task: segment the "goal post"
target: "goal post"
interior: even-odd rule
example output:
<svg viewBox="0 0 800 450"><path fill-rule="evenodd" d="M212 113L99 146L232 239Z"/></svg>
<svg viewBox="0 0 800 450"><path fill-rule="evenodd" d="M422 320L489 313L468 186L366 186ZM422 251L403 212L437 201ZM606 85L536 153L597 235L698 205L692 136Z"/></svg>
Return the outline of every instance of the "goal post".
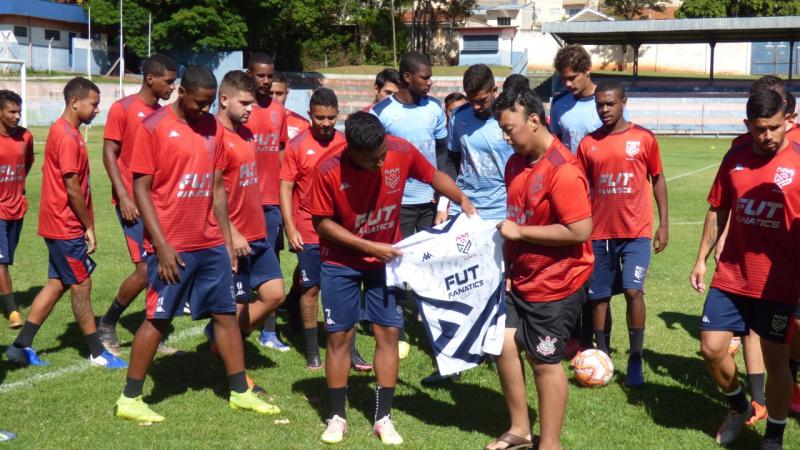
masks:
<svg viewBox="0 0 800 450"><path fill-rule="evenodd" d="M14 90L19 94L22 99L21 112L21 118L20 122L23 127L27 128L27 97L26 60L14 59L0 58L0 88L8 88L6 81L9 75L15 72L19 74L20 86L18 91Z"/></svg>

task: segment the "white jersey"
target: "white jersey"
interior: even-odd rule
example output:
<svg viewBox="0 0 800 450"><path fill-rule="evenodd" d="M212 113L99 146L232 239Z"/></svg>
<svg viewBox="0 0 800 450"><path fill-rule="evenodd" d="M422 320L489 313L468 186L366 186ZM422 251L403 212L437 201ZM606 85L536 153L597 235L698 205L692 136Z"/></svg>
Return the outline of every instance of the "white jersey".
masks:
<svg viewBox="0 0 800 450"><path fill-rule="evenodd" d="M397 243L395 247L402 250L403 255L386 264L387 286L403 286L406 282L416 294L426 330L442 376L466 370L479 364L485 354L499 355L502 348L505 327L504 268L501 237L494 223L460 214L445 224L415 234Z"/></svg>

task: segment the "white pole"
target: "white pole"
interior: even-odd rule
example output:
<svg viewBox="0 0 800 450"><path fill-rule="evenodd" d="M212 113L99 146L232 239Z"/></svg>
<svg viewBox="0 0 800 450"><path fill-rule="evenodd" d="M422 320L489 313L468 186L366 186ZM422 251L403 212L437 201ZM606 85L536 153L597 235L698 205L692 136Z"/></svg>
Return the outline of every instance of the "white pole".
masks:
<svg viewBox="0 0 800 450"><path fill-rule="evenodd" d="M119 0L120 24L120 31L119 48L120 56L119 77L119 81L120 97L124 96L123 83L123 79L125 67L124 60L124 46L123 41L124 37L123 30L123 0Z"/></svg>
<svg viewBox="0 0 800 450"><path fill-rule="evenodd" d="M48 43L48 74L52 73L51 72L52 67L52 47L51 49L52 42L54 38L50 38L49 42Z"/></svg>
<svg viewBox="0 0 800 450"><path fill-rule="evenodd" d="M148 16L148 57L152 56L151 55L151 40L152 20L152 14L149 13Z"/></svg>
<svg viewBox="0 0 800 450"><path fill-rule="evenodd" d="M91 80L92 76L91 65L92 38L91 29L91 9L89 6L88 11L88 34L87 32L88 39L87 56L86 60L87 66L87 78Z"/></svg>
<svg viewBox="0 0 800 450"><path fill-rule="evenodd" d="M26 72L26 64L22 60L21 65L21 96L23 100L23 104L21 110L21 122L23 127L27 128L27 112L26 114L28 100L26 95L27 91L26 87L27 83Z"/></svg>

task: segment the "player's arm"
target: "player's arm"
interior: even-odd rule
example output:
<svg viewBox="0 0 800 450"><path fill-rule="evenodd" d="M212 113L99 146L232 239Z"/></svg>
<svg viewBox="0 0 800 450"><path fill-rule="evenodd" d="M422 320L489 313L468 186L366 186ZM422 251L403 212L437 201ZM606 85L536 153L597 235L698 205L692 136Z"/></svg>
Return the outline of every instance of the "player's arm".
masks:
<svg viewBox="0 0 800 450"><path fill-rule="evenodd" d="M654 252L657 254L664 250L668 245L669 233L668 198L666 179L663 172L652 176L652 180L653 191L659 215L659 225L656 231L653 242Z"/></svg>
<svg viewBox="0 0 800 450"><path fill-rule="evenodd" d="M151 197L151 187L154 175L148 174L134 174L134 195L137 207L151 242L155 249L158 262L158 275L165 283L174 284L180 279L179 266L183 267L185 265L180 256L166 240L154 207Z"/></svg>
<svg viewBox="0 0 800 450"><path fill-rule="evenodd" d="M702 236L700 243L696 261L690 276L690 282L693 288L698 292L705 292L704 278L706 271L706 261L711 252L715 247L719 239L726 231L730 210L725 208L718 208L711 206L708 211L705 219Z"/></svg>
<svg viewBox="0 0 800 450"><path fill-rule="evenodd" d="M212 194L212 209L215 217L220 226L228 253L230 258L232 270L236 273L238 266L238 259L233 246L230 223L227 207L227 197L224 184L223 170L218 168L214 170L214 182Z"/></svg>
<svg viewBox="0 0 800 450"><path fill-rule="evenodd" d="M138 218L139 214L133 201L128 195L122 180L117 161L121 146L119 142L111 139L104 139L103 148L103 163L112 185L112 187L119 201L120 212L124 221L133 222Z"/></svg>
<svg viewBox="0 0 800 450"><path fill-rule="evenodd" d="M460 205L462 210L469 216L477 213L477 212L469 199L456 185L454 181L450 176L439 170L436 170L430 185L434 188L436 192L446 197L452 201Z"/></svg>
<svg viewBox="0 0 800 450"><path fill-rule="evenodd" d="M34 162L34 146L33 137L31 137L26 148L25 155L25 170L26 178L30 173L31 169Z"/></svg>
<svg viewBox="0 0 800 450"><path fill-rule="evenodd" d="M71 172L63 175L64 184L66 189L68 201L70 207L78 220L86 230L85 235L87 243L87 250L89 254L93 253L97 248L94 225L85 202L85 196L81 188L81 184L77 173Z"/></svg>
<svg viewBox="0 0 800 450"><path fill-rule="evenodd" d="M363 254L369 255L383 262L391 260L398 256L402 255L401 251L390 244L370 241L359 237L349 231L329 217L314 215L313 222L315 229L320 237L335 244L355 250Z"/></svg>
<svg viewBox="0 0 800 450"><path fill-rule="evenodd" d="M303 247L303 240L299 232L296 227L293 216L293 193L295 182L281 179L280 182L280 208L284 225L285 233L292 249L296 251L301 251Z"/></svg>
<svg viewBox="0 0 800 450"><path fill-rule="evenodd" d="M505 220L498 225L498 229L504 239L515 241L524 241L530 243L546 246L563 246L579 244L587 241L591 235L592 227L592 217L588 217L568 224L554 224L539 226L522 226L510 220Z"/></svg>

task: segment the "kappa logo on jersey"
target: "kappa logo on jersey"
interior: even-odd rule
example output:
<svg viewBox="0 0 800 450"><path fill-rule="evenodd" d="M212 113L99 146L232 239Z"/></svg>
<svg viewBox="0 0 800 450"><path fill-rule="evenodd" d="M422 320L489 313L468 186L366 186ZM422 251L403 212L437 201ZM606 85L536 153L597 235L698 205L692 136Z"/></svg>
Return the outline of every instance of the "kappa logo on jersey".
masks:
<svg viewBox="0 0 800 450"><path fill-rule="evenodd" d="M628 184L634 177L634 173L630 172L620 172L618 173L602 173L599 175L597 183L598 187L596 191L600 194L632 194L633 188Z"/></svg>
<svg viewBox="0 0 800 450"><path fill-rule="evenodd" d="M626 144L626 153L630 159L632 158L640 152L640 144L642 144L638 141L627 141Z"/></svg>
<svg viewBox="0 0 800 450"><path fill-rule="evenodd" d="M743 171L745 170L742 164L736 164L736 166L730 171L732 172L739 171Z"/></svg>
<svg viewBox="0 0 800 450"><path fill-rule="evenodd" d="M547 336L543 339L539 336L539 343L536 347L536 351L543 356L548 356L554 354L556 350L555 344L557 343L558 339Z"/></svg>
<svg viewBox="0 0 800 450"><path fill-rule="evenodd" d="M342 191L346 190L350 188L350 184L346 182L344 182L340 185L339 190Z"/></svg>
<svg viewBox="0 0 800 450"><path fill-rule="evenodd" d="M746 198L739 198L736 209L737 212L736 221L745 225L755 225L766 228L776 229L781 226L782 221L781 218L784 205L780 203L766 201L762 200L758 201L754 199Z"/></svg>
<svg viewBox="0 0 800 450"><path fill-rule="evenodd" d="M180 137L180 135L177 131L173 130L171 130L168 136L169 138Z"/></svg>
<svg viewBox="0 0 800 450"><path fill-rule="evenodd" d="M306 153L306 155L314 155L315 153L316 152L312 149L308 149Z"/></svg>
<svg viewBox="0 0 800 450"><path fill-rule="evenodd" d="M395 169L384 170L384 179L386 186L392 189L396 188L400 180L400 168L393 168Z"/></svg>
<svg viewBox="0 0 800 450"><path fill-rule="evenodd" d="M484 286L484 281L478 279L477 273L479 269L479 265L474 265L462 271L446 276L444 280L446 289L448 293L449 298L463 294L469 291ZM453 290L450 288L456 288Z"/></svg>
<svg viewBox="0 0 800 450"><path fill-rule="evenodd" d="M143 111L142 113L141 110L137 115L138 118L144 118L146 116Z"/></svg>
<svg viewBox="0 0 800 450"><path fill-rule="evenodd" d="M241 296L245 295L245 293L242 282L236 282L236 296Z"/></svg>
<svg viewBox="0 0 800 450"><path fill-rule="evenodd" d="M469 254L469 251L472 245L470 238L469 233L464 233L457 236L456 239L456 244L458 251L464 254Z"/></svg>
<svg viewBox="0 0 800 450"><path fill-rule="evenodd" d="M334 325L337 323L332 319L331 314L331 309L329 308L325 308L325 315L326 319L325 324L328 325Z"/></svg>
<svg viewBox="0 0 800 450"><path fill-rule="evenodd" d="M395 226L395 222L392 218L392 215L397 208L397 205L389 205L378 210L356 215L354 226L357 234L364 235L371 234L380 231L391 229Z"/></svg>
<svg viewBox="0 0 800 450"><path fill-rule="evenodd" d="M787 326L788 322L788 317L781 315L774 315L772 321L772 331L776 334L781 334Z"/></svg>
<svg viewBox="0 0 800 450"><path fill-rule="evenodd" d="M213 173L187 173L182 176L178 187L177 198L209 197L211 194L211 190L213 183Z"/></svg>
<svg viewBox="0 0 800 450"><path fill-rule="evenodd" d="M791 183L796 170L782 167L778 167L775 174L774 181L781 189Z"/></svg>
<svg viewBox="0 0 800 450"><path fill-rule="evenodd" d="M164 296L159 296L157 300L156 314L157 313L164 313L165 311L163 307Z"/></svg>

